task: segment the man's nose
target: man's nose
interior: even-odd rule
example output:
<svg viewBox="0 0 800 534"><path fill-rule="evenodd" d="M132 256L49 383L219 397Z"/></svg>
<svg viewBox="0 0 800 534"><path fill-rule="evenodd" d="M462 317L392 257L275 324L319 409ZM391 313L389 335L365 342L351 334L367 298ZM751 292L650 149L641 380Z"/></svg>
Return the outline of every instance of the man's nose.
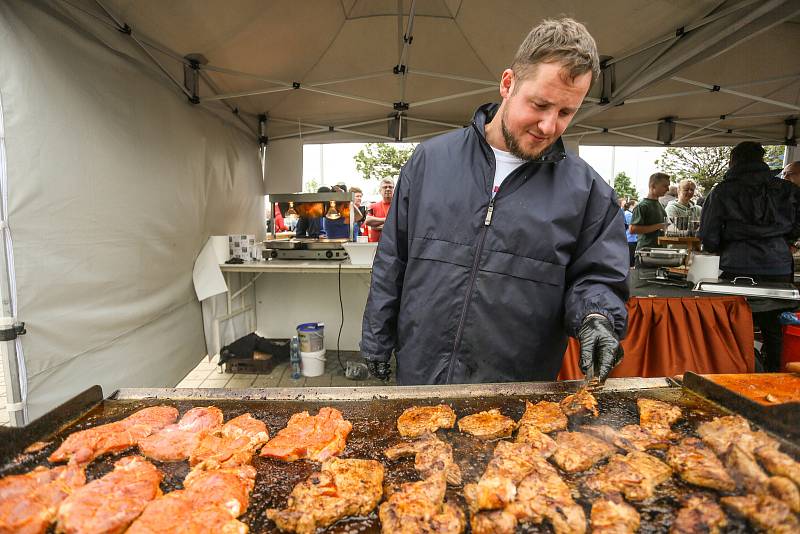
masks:
<svg viewBox="0 0 800 534"><path fill-rule="evenodd" d="M550 136L554 134L556 129L557 119L557 112L547 112L542 118L539 122L539 129L542 134L546 136Z"/></svg>

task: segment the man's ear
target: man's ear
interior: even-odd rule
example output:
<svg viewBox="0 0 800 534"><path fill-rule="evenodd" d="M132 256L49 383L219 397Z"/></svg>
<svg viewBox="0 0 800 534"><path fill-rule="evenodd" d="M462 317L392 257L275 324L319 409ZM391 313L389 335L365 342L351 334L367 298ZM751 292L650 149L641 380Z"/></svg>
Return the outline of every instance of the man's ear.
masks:
<svg viewBox="0 0 800 534"><path fill-rule="evenodd" d="M500 93L501 97L505 99L511 95L514 83L517 83L512 69L505 69L501 75L500 86Z"/></svg>

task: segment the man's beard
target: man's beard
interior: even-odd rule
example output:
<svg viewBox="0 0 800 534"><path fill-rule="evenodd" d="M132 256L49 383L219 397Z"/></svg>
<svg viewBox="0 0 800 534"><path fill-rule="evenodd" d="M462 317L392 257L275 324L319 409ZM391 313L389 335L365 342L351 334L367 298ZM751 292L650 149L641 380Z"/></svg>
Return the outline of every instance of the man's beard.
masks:
<svg viewBox="0 0 800 534"><path fill-rule="evenodd" d="M537 159L541 156L542 152L535 153L533 154L525 152L520 145L517 140L506 125L505 118L506 113L505 110L501 118L501 129L508 152L520 159L528 161Z"/></svg>

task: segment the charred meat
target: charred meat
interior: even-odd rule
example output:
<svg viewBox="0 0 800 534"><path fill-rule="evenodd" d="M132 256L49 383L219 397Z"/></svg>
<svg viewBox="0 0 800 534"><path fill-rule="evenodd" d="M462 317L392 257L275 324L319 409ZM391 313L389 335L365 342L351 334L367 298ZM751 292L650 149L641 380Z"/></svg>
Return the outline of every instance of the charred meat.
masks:
<svg viewBox="0 0 800 534"><path fill-rule="evenodd" d="M635 508L625 502L619 494L612 494L596 500L592 504L590 520L593 534L631 534L637 531L640 525L640 518L639 514Z"/></svg>
<svg viewBox="0 0 800 534"><path fill-rule="evenodd" d="M58 462L73 460L79 463L87 463L104 454L118 452L134 446L142 439L175 422L178 416L178 410L173 407L165 406L155 406L139 410L122 420L76 432L69 435L57 450L52 453L48 458L50 462Z"/></svg>
<svg viewBox="0 0 800 534"><path fill-rule="evenodd" d="M800 486L800 464L789 456L779 451L776 447L763 446L755 449L755 455L758 459L770 473L791 479L794 483Z"/></svg>
<svg viewBox="0 0 800 534"><path fill-rule="evenodd" d="M679 475L686 482L699 486L724 491L733 491L737 486L726 470L722 463L711 450L705 447L701 441L695 438L684 438L679 444L671 447L667 452L666 458L667 462Z"/></svg>
<svg viewBox="0 0 800 534"><path fill-rule="evenodd" d="M611 456L616 452L614 446L600 439L581 432L561 432L556 435L556 443L557 447L552 457L554 462L564 471L570 473L578 472L587 470L598 462Z"/></svg>
<svg viewBox="0 0 800 534"><path fill-rule="evenodd" d="M555 440L548 435L534 428L529 427L525 432L519 432L515 441L531 444L538 452L538 453L546 457L550 457L555 451L557 447Z"/></svg>
<svg viewBox="0 0 800 534"><path fill-rule="evenodd" d="M530 429L534 429L544 433L548 433L556 431L566 430L568 422L567 417L561 409L558 403L547 401L541 401L535 404L526 400L526 409L518 424L519 429L517 439L520 441L525 441L524 436Z"/></svg>
<svg viewBox="0 0 800 534"><path fill-rule="evenodd" d="M580 427L580 431L585 432L604 440L627 452L652 450L653 449L664 449L669 446L669 442L665 440L652 435L646 431L639 425L626 425L618 430L606 425L597 425Z"/></svg>
<svg viewBox="0 0 800 534"><path fill-rule="evenodd" d="M233 467L251 462L254 452L268 441L269 437L266 425L249 414L244 414L227 422L218 430L208 433L201 437L199 443L189 455L189 464L206 470L224 467Z"/></svg>
<svg viewBox="0 0 800 534"><path fill-rule="evenodd" d="M458 422L459 431L472 435L481 439L492 439L510 437L516 427L514 420L505 416L498 409L493 409L486 411L477 413L463 417Z"/></svg>
<svg viewBox="0 0 800 534"><path fill-rule="evenodd" d="M221 426L224 418L221 410L215 407L194 407L185 413L178 423L167 426L151 435L139 440L139 449L147 457L161 461L178 461L186 459L197 446L203 436L207 433L215 430Z"/></svg>
<svg viewBox="0 0 800 534"><path fill-rule="evenodd" d="M444 500L446 489L445 473L439 472L428 478L421 481L402 484L398 490L392 493L386 501L380 505L379 511L382 533L389 534L426 534L430 533L459 534L464 531L466 524L465 514L460 508Z"/></svg>
<svg viewBox="0 0 800 534"><path fill-rule="evenodd" d="M668 403L656 400L644 398L637 399L640 416L640 426L650 434L659 439L666 440L675 438L675 436L670 427L683 416L679 408Z"/></svg>
<svg viewBox="0 0 800 534"><path fill-rule="evenodd" d="M721 507L710 497L702 495L693 495L684 501L671 527L670 534L718 534L727 524L727 518Z"/></svg>
<svg viewBox="0 0 800 534"><path fill-rule="evenodd" d="M269 509L265 513L281 530L295 532L302 534L313 534L319 527L326 527L347 516L363 516L368 514L378 505L383 493L384 468L379 462L372 460L331 458L323 463L319 472L314 472L304 481L294 487L283 510Z"/></svg>
<svg viewBox="0 0 800 534"><path fill-rule="evenodd" d="M600 468L597 473L590 477L587 481L588 486L599 493L608 494L622 493L629 501L640 501L648 499L653 496L656 487L670 478L672 471L670 467L658 459L644 452L634 451L625 456L619 455L613 456L606 465Z"/></svg>
<svg viewBox="0 0 800 534"><path fill-rule="evenodd" d="M592 416L597 417L599 413L597 400L585 386L575 393L564 398L559 405L564 414L568 417L581 417Z"/></svg>
<svg viewBox="0 0 800 534"><path fill-rule="evenodd" d="M82 465L71 463L66 466L60 466L50 469L43 467L38 467L32 471L21 475L13 475L0 479L0 533L37 534L44 534L48 527L55 519L59 505L71 493L85 484L85 475Z"/></svg>
<svg viewBox="0 0 800 534"><path fill-rule="evenodd" d="M724 497L720 499L723 506L732 513L745 518L755 527L770 534L795 534L800 531L800 522L785 503L773 497L766 495L750 495Z"/></svg>
<svg viewBox="0 0 800 534"><path fill-rule="evenodd" d="M114 533L123 532L141 513L149 502L161 495L160 484L163 475L155 466L140 456L127 456L115 462L113 471L98 479L92 481L75 491L62 502L57 515L57 532L66 534L91 533Z"/></svg>
<svg viewBox="0 0 800 534"><path fill-rule="evenodd" d="M399 417L397 421L397 427L401 436L406 437L417 437L427 432L435 432L441 428L453 428L456 421L456 414L450 406L442 404L435 406L416 406L406 409Z"/></svg>
<svg viewBox="0 0 800 534"><path fill-rule="evenodd" d="M305 458L315 461L320 462L339 454L345 449L347 437L352 429L352 424L344 419L340 411L334 408L323 407L316 416L311 416L306 411L292 415L285 428L279 431L277 435L263 446L260 453L261 457L270 457L289 462Z"/></svg>
<svg viewBox="0 0 800 534"><path fill-rule="evenodd" d="M460 485L462 480L461 470L453 459L453 451L451 445L437 438L435 434L425 433L417 441L400 443L385 450L384 455L392 461L402 457L415 456L415 468L422 478L427 478L438 472L445 471L448 484L455 485Z"/></svg>
<svg viewBox="0 0 800 534"><path fill-rule="evenodd" d="M470 519L470 523L472 534L515 534L519 521L514 515L504 510L494 510L492 511L482 511L472 515Z"/></svg>
<svg viewBox="0 0 800 534"><path fill-rule="evenodd" d="M697 432L705 444L711 448L716 454L721 456L727 453L732 443L735 443L746 452L752 455L757 448L764 447L778 448L778 443L763 432L751 430L749 422L740 415L719 417L709 422L705 422L698 426Z"/></svg>

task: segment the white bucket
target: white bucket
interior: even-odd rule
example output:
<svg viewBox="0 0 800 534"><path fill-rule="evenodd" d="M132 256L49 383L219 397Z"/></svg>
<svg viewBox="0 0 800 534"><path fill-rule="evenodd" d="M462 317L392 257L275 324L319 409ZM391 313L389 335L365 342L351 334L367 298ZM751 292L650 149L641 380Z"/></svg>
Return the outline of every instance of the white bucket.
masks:
<svg viewBox="0 0 800 534"><path fill-rule="evenodd" d="M323 349L316 352L304 352L300 351L300 355L302 364L302 374L306 377L314 377L322 375L324 372L326 358L325 357L326 351Z"/></svg>
<svg viewBox="0 0 800 534"><path fill-rule="evenodd" d="M299 340L300 352L316 353L324 349L324 323L304 323L297 326L297 332Z"/></svg>

